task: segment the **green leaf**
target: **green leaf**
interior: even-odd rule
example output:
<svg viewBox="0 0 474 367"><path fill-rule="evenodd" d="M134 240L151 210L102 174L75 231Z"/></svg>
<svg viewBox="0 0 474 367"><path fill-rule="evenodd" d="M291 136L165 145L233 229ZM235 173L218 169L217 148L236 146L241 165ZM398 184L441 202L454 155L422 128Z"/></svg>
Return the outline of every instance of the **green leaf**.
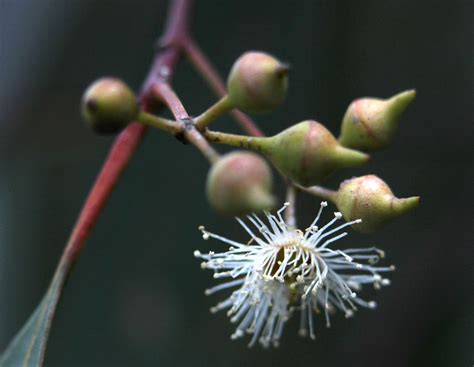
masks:
<svg viewBox="0 0 474 367"><path fill-rule="evenodd" d="M47 292L42 300L21 330L19 331L3 354L0 359L0 367L38 367L43 365L43 360L50 329L63 286L65 278L65 274L64 267L59 266Z"/></svg>

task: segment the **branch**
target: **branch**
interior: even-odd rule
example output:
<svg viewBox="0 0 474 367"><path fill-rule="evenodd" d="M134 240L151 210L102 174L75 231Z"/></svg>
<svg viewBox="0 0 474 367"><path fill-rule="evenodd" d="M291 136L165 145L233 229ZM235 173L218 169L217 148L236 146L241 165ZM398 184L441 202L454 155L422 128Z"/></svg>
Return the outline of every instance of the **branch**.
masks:
<svg viewBox="0 0 474 367"><path fill-rule="evenodd" d="M47 342L55 312L62 295L66 281L88 238L114 188L142 140L147 129L145 125L137 123L131 123L119 136L114 143L108 156L87 198L62 255L46 294L28 320L11 342L0 358L0 365L4 367L9 366L24 366L37 367L42 366ZM140 103L142 108L148 111L157 107L156 103L152 106L151 89L157 82L168 82L172 76L182 50L183 41L187 38L188 23L191 0L173 0L169 15L165 35L160 42L161 48L157 51L154 61L142 88L140 95ZM167 126L172 129L171 125Z"/></svg>
<svg viewBox="0 0 474 367"><path fill-rule="evenodd" d="M113 190L141 142L147 129L143 124L134 123L121 133L114 143L108 156L88 196L74 228L66 248L61 262L74 262L77 258L79 253L85 245L90 233ZM159 48L154 58L152 65L143 85L140 95L140 102L143 109L147 111L152 110L152 89L158 83L169 82L174 74L175 67L182 52L183 42L187 37L189 16L191 4L191 0L173 0L169 13L165 33L159 42Z"/></svg>

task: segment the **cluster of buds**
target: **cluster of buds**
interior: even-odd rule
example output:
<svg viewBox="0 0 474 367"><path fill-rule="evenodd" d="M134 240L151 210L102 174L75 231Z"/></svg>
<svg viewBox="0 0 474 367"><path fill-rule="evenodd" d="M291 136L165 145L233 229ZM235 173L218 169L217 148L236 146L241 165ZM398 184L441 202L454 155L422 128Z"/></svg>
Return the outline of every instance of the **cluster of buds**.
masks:
<svg viewBox="0 0 474 367"><path fill-rule="evenodd" d="M386 100L371 98L357 99L349 105L342 121L340 135L338 139L322 124L313 120L307 120L296 124L271 137L259 137L236 135L207 131L206 136L211 141L245 148L264 155L275 167L281 173L298 186L307 187L320 184L335 171L341 168L363 165L369 161L368 152L373 152L388 146L393 139L402 113L416 95L413 89L398 94ZM245 112L262 112L276 107L284 98L287 86L287 65L266 54L255 52L248 52L239 58L234 65L228 79L228 104ZM362 219L362 223L354 225L354 229L364 232L374 232L393 219L407 212L419 203L419 197L404 199L396 198L386 183L378 177L372 175L351 179L342 183L340 189L329 197L337 206L347 220ZM232 194L236 203L251 202L254 191L261 193L261 197L271 197L270 186L265 179L265 183L254 181L254 189L242 190L244 184L238 185ZM220 201L221 206L211 199L211 204L221 212L233 215L241 214L241 206L227 201ZM254 212L261 205L256 205L249 212ZM223 180L227 175L222 171L221 175ZM209 189L208 196L213 197Z"/></svg>
<svg viewBox="0 0 474 367"><path fill-rule="evenodd" d="M295 185L305 188L320 184L335 171L341 168L363 165L369 161L368 153L384 148L392 141L402 113L415 96L415 90L404 91L386 100L372 98L357 99L350 104L343 118L338 139L322 124L313 120L302 121L269 138L230 134L208 130L207 126L222 114L235 108L248 113L259 113L273 110L283 102L287 93L289 68L287 64L264 52L246 52L236 60L230 71L227 82L228 94L206 112L195 119L195 125L209 142L225 144L251 150L264 156L273 164L275 168ZM260 155L243 151L235 151L212 162L207 181L207 195L210 205L221 213L235 216L272 209L276 202L272 193L272 172L265 160ZM420 198L396 199L389 187L380 179L375 176L364 176L342 182L338 191L323 197L334 202L347 220L361 218L363 223L353 227L363 232L372 232L416 206ZM104 78L92 84L83 95L82 112L90 127L98 133L117 133L133 120L149 124L153 118L139 110L136 97L127 85L118 79ZM155 117L155 126L162 127L172 126L172 122ZM307 190L314 193L319 190Z"/></svg>
<svg viewBox="0 0 474 367"><path fill-rule="evenodd" d="M204 254L196 250L195 256L204 260L201 266L214 270L214 278L230 278L226 282L209 289L206 294L237 287L230 296L212 310L227 309L232 321L239 323L232 338L239 338L246 332L253 335L250 346L259 340L263 346L278 345L284 325L295 307L302 311L300 334L314 337L313 314L321 306L329 326L329 313L339 308L349 318L359 306L374 309L375 301L367 302L356 293L366 284L371 284L377 289L390 283L380 273L394 270L392 266L374 266L385 254L377 248L331 249L329 245L348 234L340 231L349 226L362 233L371 233L417 206L420 197L397 198L386 183L375 174L344 180L337 191L318 186L338 169L366 164L370 153L385 148L393 139L402 113L415 96L414 90L402 92L386 100L371 98L358 99L350 104L343 118L338 139L322 123L312 120L301 121L271 137L238 135L209 130L208 125L225 113L235 109L248 113L268 112L279 106L286 97L289 66L264 52L246 52L234 64L227 79L227 94L197 117L177 121L169 120L139 110L135 95L122 81L108 78L101 79L88 88L83 99L82 112L90 127L98 133L117 133L133 121L165 130L195 145L212 163L207 178L206 190L209 203L219 213L235 216L244 216L259 230L255 233L241 219L237 220L251 237L249 243L242 243L211 233L201 227L204 239L214 238L231 246L228 251ZM305 231L297 229L292 206L288 203L274 215L269 213L278 202L272 192L273 186L272 171L267 161L284 177L290 188L290 197L298 190L332 201L338 209L331 221L321 227L317 224L326 201L322 202L320 210L311 225ZM241 149L219 156L210 143L226 144ZM346 222L334 228L329 228L342 217ZM254 214L265 212L267 224ZM281 213L286 209L288 214L283 220Z"/></svg>

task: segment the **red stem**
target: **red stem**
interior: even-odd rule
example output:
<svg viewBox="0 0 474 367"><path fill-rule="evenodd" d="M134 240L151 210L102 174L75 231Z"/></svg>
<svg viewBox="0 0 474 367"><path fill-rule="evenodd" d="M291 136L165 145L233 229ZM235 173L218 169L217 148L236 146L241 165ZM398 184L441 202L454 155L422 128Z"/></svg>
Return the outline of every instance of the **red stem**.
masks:
<svg viewBox="0 0 474 367"><path fill-rule="evenodd" d="M148 127L137 123L133 123L117 138L87 198L64 251L64 256L71 262L76 261L79 253L85 245L87 239L110 195L116 185L122 173L138 147Z"/></svg>
<svg viewBox="0 0 474 367"><path fill-rule="evenodd" d="M187 55L199 70L201 74L205 77L210 86L220 98L227 93L226 88L220 76L211 62L202 51L199 47L193 40L189 40L185 46L185 51Z"/></svg>
<svg viewBox="0 0 474 367"><path fill-rule="evenodd" d="M60 266L65 267L69 270L71 264L75 262L86 243L91 231L96 223L100 214L118 181L141 142L147 129L143 124L133 123L118 136L87 198L62 256ZM165 32L159 43L159 49L156 54L152 65L143 85L140 95L140 103L145 110L151 110L151 102L154 98L152 90L157 83L167 82L171 79L187 38L188 26L191 0L173 0L171 5Z"/></svg>

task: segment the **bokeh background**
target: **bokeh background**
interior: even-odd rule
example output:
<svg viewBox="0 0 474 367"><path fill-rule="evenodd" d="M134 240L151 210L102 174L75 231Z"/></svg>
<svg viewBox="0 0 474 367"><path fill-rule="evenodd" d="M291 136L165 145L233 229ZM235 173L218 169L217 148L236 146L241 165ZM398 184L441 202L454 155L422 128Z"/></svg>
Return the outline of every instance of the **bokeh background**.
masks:
<svg viewBox="0 0 474 367"><path fill-rule="evenodd" d="M232 328L224 313L212 315L207 311L220 297L204 297L203 290L214 282L210 273L202 271L192 251L220 245L202 241L197 228L199 224L242 241L246 238L234 220L218 216L206 204L204 185L208 164L195 150L156 130L149 133L107 206L69 283L54 324L46 358L46 366L316 366L471 366L474 361L473 170L473 0L431 1L357 1L215 0L195 2L193 34L224 76L239 53L251 49L267 50L292 64L290 92L286 104L273 113L256 117L268 135L306 118L318 119L337 135L343 113L352 99L363 96L387 97L404 89L417 88L417 98L404 115L396 140L390 148L374 155L370 165L337 173L326 184L335 188L344 177L373 173L385 179L399 196L421 195L423 203L417 210L370 237L354 234L340 246L376 245L386 250L390 262L398 265L390 286L374 295L380 306L374 311L362 310L351 320L337 315L330 330L318 319L317 342L298 338L294 319L278 350L247 349L245 341L229 341ZM41 299L82 203L114 138L95 136L83 125L78 110L82 91L94 79L107 74L121 77L137 90L150 64L155 40L163 28L168 2L160 0L0 0L0 352ZM179 66L174 85L191 113L198 114L215 98L185 60ZM311 219L320 201L304 195L299 199L298 216L303 225ZM215 126L225 131L239 132L231 118L224 118Z"/></svg>

